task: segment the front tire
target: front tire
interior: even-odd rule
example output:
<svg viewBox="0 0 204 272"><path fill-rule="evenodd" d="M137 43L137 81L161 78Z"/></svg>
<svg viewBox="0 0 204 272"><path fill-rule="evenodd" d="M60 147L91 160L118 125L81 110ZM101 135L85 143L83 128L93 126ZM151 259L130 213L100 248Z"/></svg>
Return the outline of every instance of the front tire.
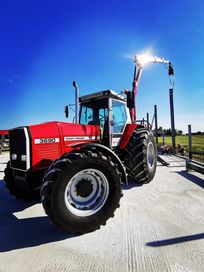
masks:
<svg viewBox="0 0 204 272"><path fill-rule="evenodd" d="M15 181L12 169L10 167L10 162L8 162L6 167L4 171L5 176L4 177L5 185L6 187L10 193L10 194L15 195L16 195L15 182Z"/></svg>
<svg viewBox="0 0 204 272"><path fill-rule="evenodd" d="M110 157L109 158L99 153L94 153L90 151L83 153L68 153L56 160L48 170L44 178L41 190L41 200L46 213L49 217L51 222L55 224L59 229L73 233L85 233L99 229L101 225L105 225L106 221L115 214L113 213L119 205L121 194L121 173L119 173L117 166L112 161Z"/></svg>
<svg viewBox="0 0 204 272"><path fill-rule="evenodd" d="M4 171L5 176L4 177L5 185L11 195L15 196L18 199L29 200L27 201L34 200L39 200L40 198L40 189L39 184L43 183L42 182L42 179L44 175L44 171L29 174L25 179L24 177L24 182L21 181L19 187L19 182L16 180L14 172L11 168L10 165L10 161L9 161Z"/></svg>
<svg viewBox="0 0 204 272"><path fill-rule="evenodd" d="M157 161L157 149L156 144L153 133L146 129L142 128L143 129L136 129L133 133L124 151L123 156L125 167L126 165L128 175L133 178L136 182L145 183L149 183L154 177L156 171Z"/></svg>

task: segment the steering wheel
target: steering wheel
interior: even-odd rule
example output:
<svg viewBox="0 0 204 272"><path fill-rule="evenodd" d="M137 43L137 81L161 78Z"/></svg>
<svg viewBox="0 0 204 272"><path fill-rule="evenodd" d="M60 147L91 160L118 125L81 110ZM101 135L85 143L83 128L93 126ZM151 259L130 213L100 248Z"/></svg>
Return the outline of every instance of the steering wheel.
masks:
<svg viewBox="0 0 204 272"><path fill-rule="evenodd" d="M99 114L99 120L101 121L105 121L105 116Z"/></svg>
<svg viewBox="0 0 204 272"><path fill-rule="evenodd" d="M123 121L115 122L114 120L114 127L116 130L121 132L122 125L123 127L125 124L125 122Z"/></svg>

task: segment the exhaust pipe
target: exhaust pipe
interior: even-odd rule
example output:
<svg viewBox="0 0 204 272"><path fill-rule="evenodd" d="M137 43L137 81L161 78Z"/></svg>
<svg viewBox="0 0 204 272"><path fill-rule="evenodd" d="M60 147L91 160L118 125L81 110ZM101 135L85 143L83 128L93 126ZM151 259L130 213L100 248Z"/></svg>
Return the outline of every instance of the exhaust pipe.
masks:
<svg viewBox="0 0 204 272"><path fill-rule="evenodd" d="M77 84L74 80L73 82L73 86L75 89L75 123L78 124L79 122L79 117L78 108L78 104L79 98L78 100L79 94L79 89Z"/></svg>

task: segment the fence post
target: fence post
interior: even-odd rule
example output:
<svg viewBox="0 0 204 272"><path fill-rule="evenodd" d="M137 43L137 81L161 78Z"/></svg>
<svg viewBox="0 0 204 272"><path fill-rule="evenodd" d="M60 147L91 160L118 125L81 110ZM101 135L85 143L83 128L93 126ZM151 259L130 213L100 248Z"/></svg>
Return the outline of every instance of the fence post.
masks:
<svg viewBox="0 0 204 272"><path fill-rule="evenodd" d="M158 145L158 127L157 112L157 105L154 105L154 109L155 121L155 132L156 142Z"/></svg>
<svg viewBox="0 0 204 272"><path fill-rule="evenodd" d="M149 113L147 113L147 124L149 130Z"/></svg>
<svg viewBox="0 0 204 272"><path fill-rule="evenodd" d="M173 89L169 89L169 93L170 105L170 111L171 121L171 125L172 141L172 153L175 154L176 152L175 137L175 126L174 111L173 95Z"/></svg>
<svg viewBox="0 0 204 272"><path fill-rule="evenodd" d="M165 132L162 132L162 144L164 147L165 141Z"/></svg>
<svg viewBox="0 0 204 272"><path fill-rule="evenodd" d="M191 130L191 126L189 123L188 128L188 141L189 155L189 159L192 159L192 137Z"/></svg>

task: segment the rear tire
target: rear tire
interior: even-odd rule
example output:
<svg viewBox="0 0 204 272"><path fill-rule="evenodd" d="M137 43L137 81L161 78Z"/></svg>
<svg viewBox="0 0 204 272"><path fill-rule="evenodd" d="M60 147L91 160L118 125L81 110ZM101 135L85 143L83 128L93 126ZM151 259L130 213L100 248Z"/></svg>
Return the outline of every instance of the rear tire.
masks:
<svg viewBox="0 0 204 272"><path fill-rule="evenodd" d="M123 156L124 163L127 169L128 175L133 178L136 182L145 183L149 183L154 177L156 171L157 161L157 149L156 144L153 133L146 129L142 128L143 129L136 129L133 133L124 151Z"/></svg>
<svg viewBox="0 0 204 272"><path fill-rule="evenodd" d="M118 170L117 165L113 163L110 157L108 158L100 153L93 153L90 151L83 153L68 153L62 156L60 159L56 160L48 170L44 178L41 190L41 198L43 206L52 223L62 230L74 233L85 233L99 229L101 225L105 225L107 220L114 216L114 212L119 206L120 197L122 196L120 183L121 179L121 174Z"/></svg>

